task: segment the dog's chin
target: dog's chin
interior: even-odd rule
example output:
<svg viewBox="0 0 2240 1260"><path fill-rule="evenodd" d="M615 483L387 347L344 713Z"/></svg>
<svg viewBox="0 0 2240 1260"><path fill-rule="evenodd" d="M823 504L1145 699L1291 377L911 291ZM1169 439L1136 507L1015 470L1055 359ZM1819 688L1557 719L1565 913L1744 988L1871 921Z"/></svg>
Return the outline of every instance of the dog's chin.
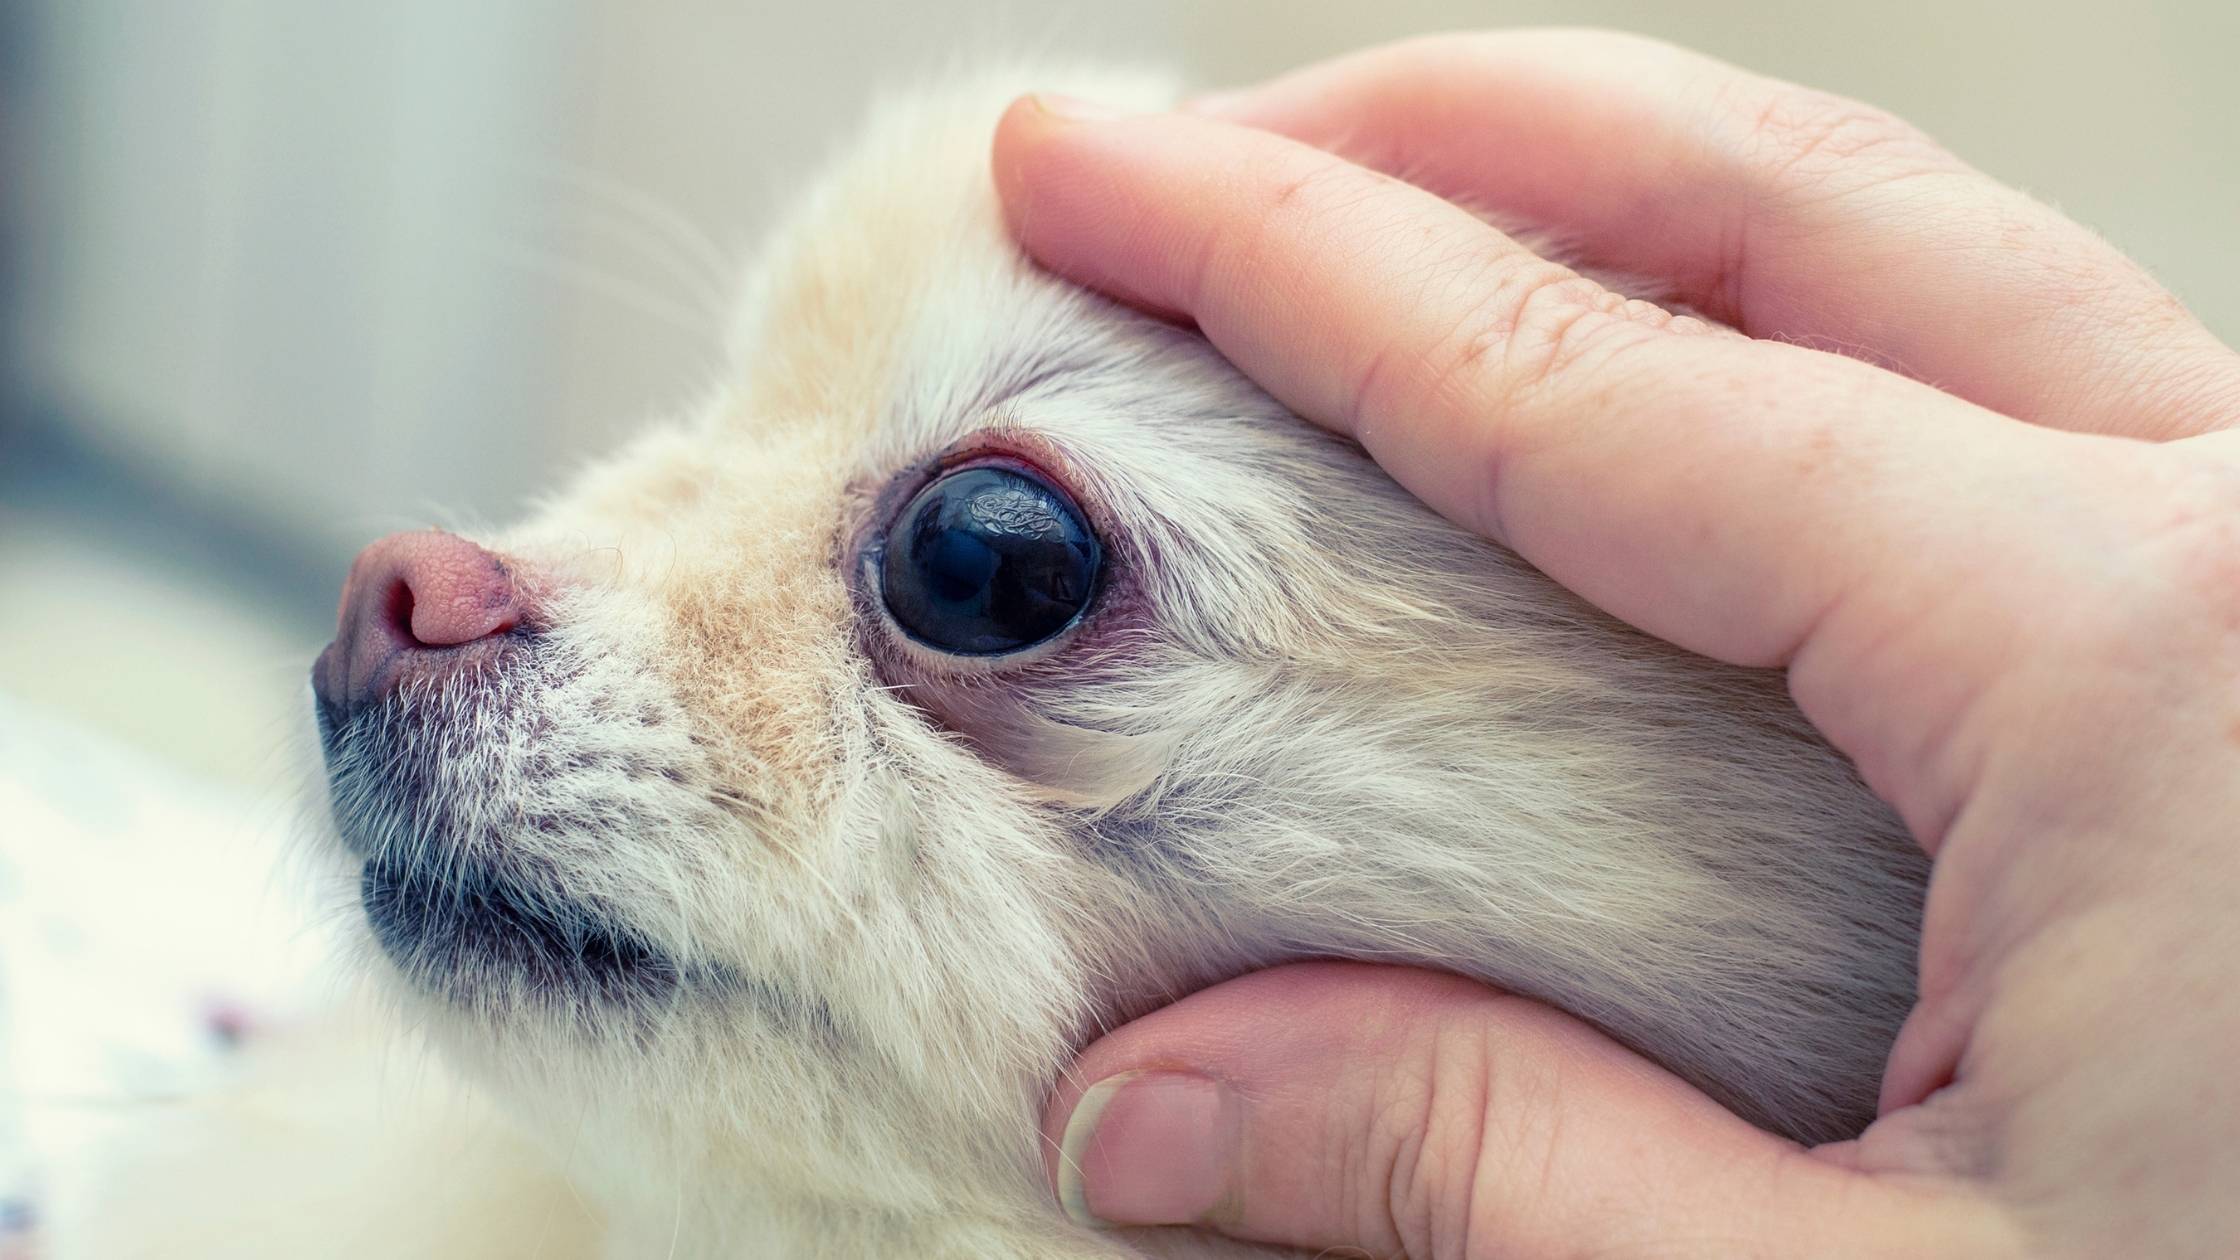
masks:
<svg viewBox="0 0 2240 1260"><path fill-rule="evenodd" d="M612 923L592 908L533 887L522 877L498 871L449 868L438 871L378 856L365 863L360 882L361 901L377 943L410 984L434 996L487 1014L539 1008L555 1012L646 1011L670 1000L680 987L680 968L643 936Z"/></svg>
<svg viewBox="0 0 2240 1260"><path fill-rule="evenodd" d="M536 859L532 848L476 819L489 811L461 800L462 784L478 781L466 769L488 754L457 736L505 713L507 696L488 687L432 692L416 706L394 701L340 723L322 719L320 732L329 772L334 821L344 849L360 863L359 897L375 940L408 985L432 997L489 1016L647 1011L674 998L681 970L667 953L602 907L569 892L561 875ZM487 790L503 794L507 775L492 765ZM533 828L539 820L531 815L514 821Z"/></svg>

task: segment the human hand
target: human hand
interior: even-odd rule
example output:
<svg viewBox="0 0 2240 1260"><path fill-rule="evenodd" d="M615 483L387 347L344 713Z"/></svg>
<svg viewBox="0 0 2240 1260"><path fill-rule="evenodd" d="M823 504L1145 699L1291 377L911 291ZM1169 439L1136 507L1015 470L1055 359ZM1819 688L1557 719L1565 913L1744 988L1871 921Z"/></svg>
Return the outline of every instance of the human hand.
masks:
<svg viewBox="0 0 2240 1260"><path fill-rule="evenodd" d="M1200 1223L1244 1239L1418 1257L2228 1255L2240 1243L2240 706L2240 437L2240 362L2149 277L2087 231L1982 175L1881 113L1629 36L1537 32L1435 37L1353 55L1175 114L1123 118L1050 97L1016 103L996 137L995 170L1015 232L1051 269L1146 308L1193 321L1232 361L1303 416L1351 436L1413 493L1640 629L1731 663L1785 668L1800 708L1899 812L1935 862L1921 949L1920 1001L1890 1056L1879 1120L1858 1140L1805 1150L1753 1129L1579 1020L1452 977L1332 963L1283 968L1219 985L1117 1031L1086 1050L1046 1114L1055 1181L1071 1210L1111 1224ZM1490 228L1459 202L1555 233L1598 267L1649 277L1728 328L1615 295Z"/></svg>

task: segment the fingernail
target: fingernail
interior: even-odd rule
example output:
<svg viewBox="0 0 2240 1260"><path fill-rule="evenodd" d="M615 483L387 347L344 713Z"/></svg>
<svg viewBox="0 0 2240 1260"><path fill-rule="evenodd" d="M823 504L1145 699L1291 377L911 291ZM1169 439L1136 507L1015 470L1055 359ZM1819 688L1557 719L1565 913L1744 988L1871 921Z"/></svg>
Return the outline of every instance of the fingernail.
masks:
<svg viewBox="0 0 2240 1260"><path fill-rule="evenodd" d="M1081 122L1107 120L1126 116L1126 111L1100 103L1054 93L1036 93L1031 98L1043 112L1064 121Z"/></svg>
<svg viewBox="0 0 2240 1260"><path fill-rule="evenodd" d="M1075 1222L1093 1227L1202 1223L1229 1208L1233 1168L1240 1150L1241 1109L1233 1092L1215 1080L1185 1071L1127 1072L1099 1082L1084 1093L1068 1119L1062 1138L1057 1180L1062 1207Z"/></svg>

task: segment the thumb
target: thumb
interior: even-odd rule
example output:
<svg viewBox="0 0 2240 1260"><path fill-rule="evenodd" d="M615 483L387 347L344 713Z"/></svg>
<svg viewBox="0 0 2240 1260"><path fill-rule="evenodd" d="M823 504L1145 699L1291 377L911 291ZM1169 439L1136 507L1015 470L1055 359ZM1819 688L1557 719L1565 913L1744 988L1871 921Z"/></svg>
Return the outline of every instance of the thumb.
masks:
<svg viewBox="0 0 2240 1260"><path fill-rule="evenodd" d="M2001 1254L2003 1231L1988 1204L1956 1182L1862 1172L1750 1127L1676 1078L1574 1018L1450 975L1360 964L1318 963L1283 967L1220 984L1128 1025L1088 1048L1056 1093L1045 1118L1053 1182L1069 1214L1089 1226L1200 1224L1236 1238L1314 1249L1351 1248L1424 1260L1574 1256L1980 1256Z"/></svg>

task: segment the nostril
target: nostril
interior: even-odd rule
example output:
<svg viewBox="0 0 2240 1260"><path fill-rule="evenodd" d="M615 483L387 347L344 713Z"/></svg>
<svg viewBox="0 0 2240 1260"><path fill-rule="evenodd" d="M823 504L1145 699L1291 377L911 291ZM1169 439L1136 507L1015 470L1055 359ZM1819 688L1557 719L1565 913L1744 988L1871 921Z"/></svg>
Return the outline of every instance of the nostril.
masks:
<svg viewBox="0 0 2240 1260"><path fill-rule="evenodd" d="M413 593L409 582L400 577L391 583L381 607L381 617L388 629L403 643L422 644L412 632L412 618L414 603Z"/></svg>
<svg viewBox="0 0 2240 1260"><path fill-rule="evenodd" d="M414 572L409 569L390 583L379 605L379 617L398 643L429 649L452 646L510 632L517 627L513 592L502 572L463 582L447 579L443 573ZM426 599L414 590L416 580L428 587Z"/></svg>
<svg viewBox="0 0 2240 1260"><path fill-rule="evenodd" d="M509 574L495 558L477 549L472 552L441 552L404 567L403 628L411 641L427 648L454 646L506 633L517 625L517 595Z"/></svg>
<svg viewBox="0 0 2240 1260"><path fill-rule="evenodd" d="M396 534L372 544L360 555L344 585L336 636L314 669L314 684L324 702L342 715L385 696L408 676L424 676L462 658L446 649L462 648L517 631L525 621L527 596L504 559L468 540L447 533Z"/></svg>
<svg viewBox="0 0 2240 1260"><path fill-rule="evenodd" d="M521 595L507 566L499 557L464 538L433 532L394 536L368 550L380 559L371 569L378 583L365 594L373 597L385 628L393 633L400 644L430 649L458 646L513 631L519 621Z"/></svg>

